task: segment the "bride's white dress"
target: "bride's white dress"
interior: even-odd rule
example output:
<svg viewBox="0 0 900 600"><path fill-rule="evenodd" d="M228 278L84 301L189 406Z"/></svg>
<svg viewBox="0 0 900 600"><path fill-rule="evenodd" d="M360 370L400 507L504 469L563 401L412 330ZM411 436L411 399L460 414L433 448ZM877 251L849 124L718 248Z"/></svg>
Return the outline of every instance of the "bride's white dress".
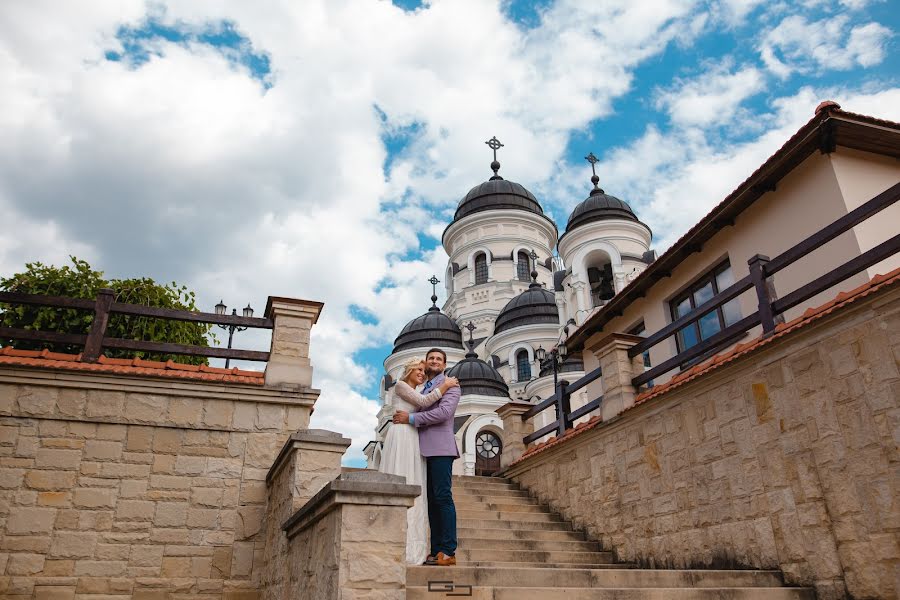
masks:
<svg viewBox="0 0 900 600"><path fill-rule="evenodd" d="M392 424L386 432L379 471L406 477L407 483L421 486L421 493L407 513L407 537L406 558L407 564L418 565L423 563L429 551L426 479L426 460L420 455L418 432L413 426L406 424ZM393 396L393 409L412 412L431 405L441 397L440 391L436 389L426 395L421 394L401 380L395 384Z"/></svg>

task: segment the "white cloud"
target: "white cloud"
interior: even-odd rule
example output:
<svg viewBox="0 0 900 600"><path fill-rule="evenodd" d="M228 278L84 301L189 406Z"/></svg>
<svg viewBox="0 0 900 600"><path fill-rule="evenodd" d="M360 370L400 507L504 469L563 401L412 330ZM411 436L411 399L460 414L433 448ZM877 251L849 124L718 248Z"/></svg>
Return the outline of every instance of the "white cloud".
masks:
<svg viewBox="0 0 900 600"><path fill-rule="evenodd" d="M777 76L783 79L797 71L805 73L815 70L848 70L856 66L869 67L879 63L885 58L885 45L892 35L891 30L875 22L852 26L849 15L840 15L811 22L801 15L792 15L783 19L779 24L764 35L759 47L760 56L767 68Z"/></svg>
<svg viewBox="0 0 900 600"><path fill-rule="evenodd" d="M763 90L764 84L763 74L755 67L744 67L733 72L727 62L709 70L690 80L680 80L672 87L658 92L656 100L657 108L666 110L675 124L683 126L706 126L734 120L735 112L743 101Z"/></svg>

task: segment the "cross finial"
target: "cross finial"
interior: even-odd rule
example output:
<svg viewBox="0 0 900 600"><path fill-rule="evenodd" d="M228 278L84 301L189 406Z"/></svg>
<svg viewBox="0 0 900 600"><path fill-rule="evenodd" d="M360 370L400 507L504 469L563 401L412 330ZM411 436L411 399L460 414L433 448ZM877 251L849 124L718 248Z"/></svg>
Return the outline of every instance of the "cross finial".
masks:
<svg viewBox="0 0 900 600"><path fill-rule="evenodd" d="M431 298L433 305L429 310L440 310L436 304L437 299L436 290L436 285L441 281L434 275L427 281L432 284L433 288L433 293Z"/></svg>
<svg viewBox="0 0 900 600"><path fill-rule="evenodd" d="M600 160L591 152L584 158L591 164L592 170L592 175L591 180L595 188L591 191L591 195L595 195L597 194L604 193L602 189L598 186L599 181L599 177L597 175L595 166Z"/></svg>
<svg viewBox="0 0 900 600"><path fill-rule="evenodd" d="M490 180L499 179L503 179L498 174L500 164L497 160L497 150L504 146L494 135L491 139L485 142L493 151L493 161L490 166L494 173Z"/></svg>
<svg viewBox="0 0 900 600"><path fill-rule="evenodd" d="M469 353L467 354L467 358L470 355L474 355L474 347L473 332L476 328L472 321L471 321L463 327L469 331L469 339L467 343L469 347Z"/></svg>

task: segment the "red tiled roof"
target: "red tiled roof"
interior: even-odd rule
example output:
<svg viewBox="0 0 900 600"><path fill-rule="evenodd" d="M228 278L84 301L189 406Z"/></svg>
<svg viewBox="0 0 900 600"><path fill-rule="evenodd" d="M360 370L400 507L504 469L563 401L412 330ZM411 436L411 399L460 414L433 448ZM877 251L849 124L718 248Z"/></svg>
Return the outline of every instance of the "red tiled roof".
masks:
<svg viewBox="0 0 900 600"><path fill-rule="evenodd" d="M840 293L829 302L818 307L808 309L800 316L787 323L779 324L771 335L759 337L746 343L737 345L728 351L714 356L706 361L677 375L667 382L644 391L636 397L634 407L664 394L709 372L737 359L797 330L853 302L884 288L897 284L900 280L900 267L885 275L877 275L867 282L852 290ZM588 422L580 424L573 429L569 430L561 437L552 437L548 440L530 447L522 456L510 465L514 465L529 457L560 444L602 423L600 416L594 416Z"/></svg>
<svg viewBox="0 0 900 600"><path fill-rule="evenodd" d="M117 359L101 356L96 364L80 362L81 355L56 353L45 350L40 351L20 350L4 346L0 351L0 366L5 365L49 369L62 369L66 370L172 378L233 383L245 383L263 385L265 373L258 371L249 371L236 368L226 369L210 367L205 365L189 365L172 362L146 361L139 358L127 359Z"/></svg>

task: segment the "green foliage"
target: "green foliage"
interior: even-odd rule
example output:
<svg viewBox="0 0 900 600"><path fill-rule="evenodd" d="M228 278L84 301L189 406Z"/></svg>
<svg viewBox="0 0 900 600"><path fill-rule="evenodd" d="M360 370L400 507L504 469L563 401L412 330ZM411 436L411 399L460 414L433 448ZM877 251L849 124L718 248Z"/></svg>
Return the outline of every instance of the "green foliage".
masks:
<svg viewBox="0 0 900 600"><path fill-rule="evenodd" d="M196 311L195 294L184 286L179 286L174 282L162 286L149 278L105 280L101 271L94 271L86 261L71 257L72 265L60 267L48 266L38 262L26 264L26 271L0 280L0 291L87 299L94 300L103 287L114 290L114 301L154 307ZM212 325L112 313L106 331L106 337L208 346ZM75 334L88 334L93 320L93 313L88 311L26 305L0 305L0 325L19 328ZM125 350L104 349L104 354L110 357L140 357L148 360L173 361L188 364L207 364L207 358L165 354L158 354ZM22 349L48 349L52 351L74 353L81 352L81 346L17 340L0 340L0 344Z"/></svg>

